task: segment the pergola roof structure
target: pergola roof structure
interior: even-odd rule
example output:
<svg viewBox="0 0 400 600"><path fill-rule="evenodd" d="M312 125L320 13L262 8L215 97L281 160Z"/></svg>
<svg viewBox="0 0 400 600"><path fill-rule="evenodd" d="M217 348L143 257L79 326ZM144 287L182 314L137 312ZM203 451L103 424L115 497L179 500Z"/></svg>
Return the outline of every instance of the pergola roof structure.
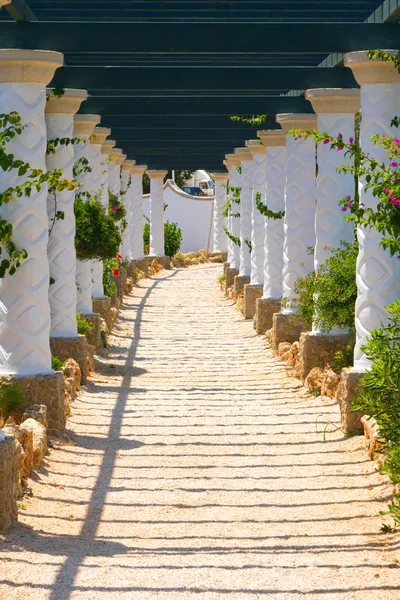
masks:
<svg viewBox="0 0 400 600"><path fill-rule="evenodd" d="M59 50L65 54L65 66L56 71L53 86L88 89L89 97L80 112L101 114L101 125L112 129L112 137L129 157L154 169L193 169L222 170L224 155L257 135L253 127L230 121L230 115L249 116L256 114L269 115L264 128L276 127L273 115L286 112L312 112L311 105L300 92L305 89L319 87L358 87L350 70L341 65L341 53L356 50L400 47L400 0L375 1L371 0L285 0L163 0L85 0L12 0L0 11L0 36L2 47Z"/></svg>

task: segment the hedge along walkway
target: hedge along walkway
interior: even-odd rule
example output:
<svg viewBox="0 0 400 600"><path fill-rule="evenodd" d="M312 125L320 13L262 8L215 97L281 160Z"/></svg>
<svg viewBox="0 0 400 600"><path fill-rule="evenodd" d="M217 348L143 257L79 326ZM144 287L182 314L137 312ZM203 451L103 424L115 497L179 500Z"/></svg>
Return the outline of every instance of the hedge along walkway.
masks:
<svg viewBox="0 0 400 600"><path fill-rule="evenodd" d="M52 450L46 465L33 485L34 498L26 500L19 525L2 546L0 598L29 600L106 599L208 600L325 598L330 599L400 599L400 571L393 536L381 536L379 510L385 508L390 489L367 458L360 438L346 438L338 431L324 440L314 426L319 415L337 422L337 405L304 396L303 389L265 349L265 342L218 291L216 279L222 267L207 265L197 268L160 273L155 279L142 281L132 296L128 297L111 342L109 359L74 405L70 424L76 444Z"/></svg>

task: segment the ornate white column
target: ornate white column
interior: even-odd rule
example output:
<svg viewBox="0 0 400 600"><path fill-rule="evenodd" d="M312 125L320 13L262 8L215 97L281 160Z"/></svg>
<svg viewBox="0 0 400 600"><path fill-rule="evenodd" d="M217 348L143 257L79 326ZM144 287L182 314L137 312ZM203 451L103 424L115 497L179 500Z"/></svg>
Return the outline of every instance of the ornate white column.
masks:
<svg viewBox="0 0 400 600"><path fill-rule="evenodd" d="M92 169L91 178L91 184L100 204L104 206L105 210L108 210L108 179L107 166L104 162L104 156L102 152L102 148L106 138L111 133L111 129L100 127L95 127L94 131L90 139L90 145L91 153L90 164ZM105 298L104 294L103 279L103 264L101 260L93 260L91 265L92 273L92 290L91 288L92 299L100 299ZM105 204L105 198L107 198L107 204Z"/></svg>
<svg viewBox="0 0 400 600"><path fill-rule="evenodd" d="M121 247L121 255L125 258L130 258L130 231L129 222L131 210L131 188L132 182L131 169L136 162L132 160L125 160L122 165L121 178L121 199L126 211L126 227L122 234L123 241Z"/></svg>
<svg viewBox="0 0 400 600"><path fill-rule="evenodd" d="M241 170L240 180L241 184L240 207L240 258L239 277L244 277L250 279L251 269L251 262L250 249L252 224L251 223L252 202L253 168L252 157L248 148L236 148L235 153L238 157L240 162Z"/></svg>
<svg viewBox="0 0 400 600"><path fill-rule="evenodd" d="M265 228L265 218L256 207L256 193L261 194L263 203L265 203L266 191L266 173L267 163L265 147L257 140L246 141L246 145L249 149L252 156L253 167L252 200L252 228L251 243L252 247L251 254L251 275L250 284L257 286L263 286L264 280L264 250Z"/></svg>
<svg viewBox="0 0 400 600"><path fill-rule="evenodd" d="M48 194L47 203L49 222L48 256L51 282L49 288L49 298L51 313L51 324L50 335L55 338L66 337L77 337L76 313L77 299L75 276L76 272L75 231L74 201L75 191L65 190L61 192L52 192ZM87 97L87 92L83 90L66 89L62 97L50 95L47 101L45 110L48 141L66 138L73 139L73 116L79 109L81 104ZM58 168L63 169L63 176L68 180L73 180L74 146L70 145L56 145L54 153L47 154L46 161L48 170L53 171ZM57 220L55 216L57 211L64 212L64 218Z"/></svg>
<svg viewBox="0 0 400 600"><path fill-rule="evenodd" d="M148 167L144 165L135 165L131 167L131 210L129 222L131 250L130 257L134 260L141 260L144 258L143 235L144 224L143 203L143 174Z"/></svg>
<svg viewBox="0 0 400 600"><path fill-rule="evenodd" d="M241 176L239 171L241 168L237 155L233 154L228 154L226 157L227 166L229 173L229 186L233 188L241 188ZM233 236L240 239L240 205L232 202L228 223L228 230L231 234ZM240 247L230 239L228 239L228 260L231 269L239 269L240 263ZM229 196L232 200L233 195L233 191L229 191Z"/></svg>
<svg viewBox="0 0 400 600"><path fill-rule="evenodd" d="M315 179L316 175L315 144L313 138L296 140L291 135L287 135L286 143L287 153L285 172L286 177L285 192L285 211L284 230L285 234L284 249L283 290L284 305L281 312L285 314L294 314L296 298L295 299L294 286L296 281L299 277L303 277L312 271L314 267L313 260L307 249L315 246L315 218L316 202ZM309 130L316 128L317 124L317 116L310 114L280 114L275 117L285 133L294 128Z"/></svg>
<svg viewBox="0 0 400 600"><path fill-rule="evenodd" d="M12 374L23 375L52 373L49 340L50 329L49 284L49 265L47 255L48 231L47 200L47 184L38 192L33 191L30 197L14 198L0 207L0 217L13 225L12 239L18 249L25 249L28 255L14 275L7 274L0 282L0 317L1 325L0 348L0 374ZM17 112L26 126L21 133L8 143L6 150L17 159L27 163L32 167L46 171L46 127L45 120L46 86L51 80L56 69L64 64L62 53L36 50L0 50L0 104L2 113ZM18 177L17 171L2 171L0 188L2 192L23 182L26 177Z"/></svg>
<svg viewBox="0 0 400 600"><path fill-rule="evenodd" d="M282 296L283 274L284 219L274 219L266 217L265 222L264 249L264 281L262 298L257 300L255 326L257 333L264 333L272 327L273 314L280 311L280 300ZM284 211L285 207L284 203L286 151L286 135L280 130L265 130L257 132L266 150L266 204L271 211L276 212Z"/></svg>
<svg viewBox="0 0 400 600"><path fill-rule="evenodd" d="M122 150L118 148L112 148L112 149L109 155L108 170L108 188L110 192L116 195L119 200L121 189L121 162Z"/></svg>
<svg viewBox="0 0 400 600"><path fill-rule="evenodd" d="M369 363L360 347L368 341L371 332L387 322L387 313L385 307L400 297L400 262L396 256L392 256L380 246L381 235L375 230L359 227L357 233L359 244L359 252L357 264L357 281L358 295L355 308L356 342L354 357L354 369L359 372L368 368ZM361 106L362 116L360 136L361 148L379 161L389 162L388 153L382 148L373 144L370 139L373 134L384 134L398 136L398 129L390 127L392 117L399 115L400 75L392 63L368 59L366 51L345 53L345 65L351 68L355 77L361 88ZM360 201L366 207L375 208L379 200L364 188L365 181L361 180L359 185ZM397 54L397 50L392 51Z"/></svg>
<svg viewBox="0 0 400 600"><path fill-rule="evenodd" d="M90 160L93 154L93 150L90 143L90 139L95 127L100 121L100 115L83 114L74 116L74 136L78 137L81 141L74 145L75 163L82 158L89 160L89 167L91 167ZM92 301L92 280L91 265L92 261L88 260L77 260L76 278L77 292L77 311L83 314L93 314ZM82 172L76 176L77 181L82 185L80 191L95 192L94 184L96 177L92 178L92 172Z"/></svg>
<svg viewBox="0 0 400 600"><path fill-rule="evenodd" d="M164 244L164 211L163 188L163 180L167 173L167 171L155 170L148 170L147 173L150 179L150 256L161 257L165 255Z"/></svg>
<svg viewBox="0 0 400 600"><path fill-rule="evenodd" d="M222 215L223 210L227 199L227 191L226 187L228 180L228 173L211 173L210 175L215 183L215 192L213 217L214 221L214 229L213 252L227 252L228 247L227 236L224 228L227 228L227 218Z"/></svg>

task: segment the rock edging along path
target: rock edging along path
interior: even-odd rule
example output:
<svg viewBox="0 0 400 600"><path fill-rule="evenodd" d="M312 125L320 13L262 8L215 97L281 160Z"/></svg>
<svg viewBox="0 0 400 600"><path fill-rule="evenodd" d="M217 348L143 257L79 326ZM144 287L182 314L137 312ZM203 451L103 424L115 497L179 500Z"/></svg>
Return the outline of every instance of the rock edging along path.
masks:
<svg viewBox="0 0 400 600"><path fill-rule="evenodd" d="M305 395L300 382L287 376L284 366L273 359L263 336L256 337L250 321L245 322L229 301L223 299L216 282L222 266L204 265L198 268L160 272L154 279L143 280L125 302L110 341L109 357L73 406L70 422L74 444L53 449L32 487L34 496L23 501L19 526L1 542L0 567L0 598L32 600L127 600L256 599L291 600L301 598L393 600L400 598L400 569L393 537L378 533L391 488L368 460L360 438L344 438L339 430L325 440L315 431L318 415L338 423L338 408L332 400L325 403Z"/></svg>

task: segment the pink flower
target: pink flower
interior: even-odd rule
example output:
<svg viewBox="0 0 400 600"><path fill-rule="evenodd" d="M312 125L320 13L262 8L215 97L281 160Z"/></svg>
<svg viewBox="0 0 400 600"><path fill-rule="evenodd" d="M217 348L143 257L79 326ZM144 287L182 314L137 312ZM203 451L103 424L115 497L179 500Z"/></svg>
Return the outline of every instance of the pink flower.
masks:
<svg viewBox="0 0 400 600"><path fill-rule="evenodd" d="M390 165L390 167L392 167L394 168L398 166L398 163L394 161L394 163L393 161Z"/></svg>
<svg viewBox="0 0 400 600"><path fill-rule="evenodd" d="M353 144L354 140L353 137L350 137L349 140L349 144Z"/></svg>
<svg viewBox="0 0 400 600"><path fill-rule="evenodd" d="M400 199L390 199L390 203L393 205L400 206Z"/></svg>
<svg viewBox="0 0 400 600"><path fill-rule="evenodd" d="M394 139L393 142L398 147L400 148L400 140L398 139Z"/></svg>
<svg viewBox="0 0 400 600"><path fill-rule="evenodd" d="M111 209L113 213L117 212L118 210L118 206L114 206L116 205L112 206L112 209Z"/></svg>
<svg viewBox="0 0 400 600"><path fill-rule="evenodd" d="M343 135L340 133L339 132L338 137L339 139L343 139Z"/></svg>
<svg viewBox="0 0 400 600"><path fill-rule="evenodd" d="M346 212L348 210L352 208L351 202L349 202L343 207L341 208L342 212Z"/></svg>
<svg viewBox="0 0 400 600"><path fill-rule="evenodd" d="M341 151L344 149L342 147L338 147L337 150L337 151Z"/></svg>
<svg viewBox="0 0 400 600"><path fill-rule="evenodd" d="M323 142L323 144L328 144L330 140L328 139L324 139Z"/></svg>

